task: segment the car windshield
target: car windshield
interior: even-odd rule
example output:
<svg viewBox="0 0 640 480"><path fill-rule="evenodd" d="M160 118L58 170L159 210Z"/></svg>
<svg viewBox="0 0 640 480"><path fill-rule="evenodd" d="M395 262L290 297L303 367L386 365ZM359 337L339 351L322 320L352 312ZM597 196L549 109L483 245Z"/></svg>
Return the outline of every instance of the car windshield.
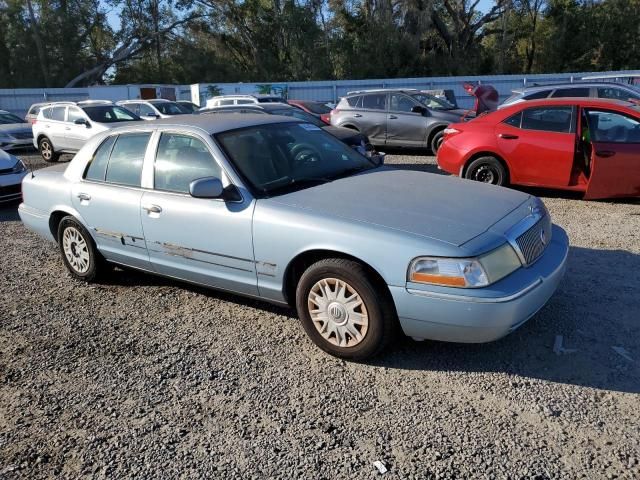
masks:
<svg viewBox="0 0 640 480"><path fill-rule="evenodd" d="M192 113L198 110L198 108L195 104L191 103L179 103L178 105L182 108L190 113Z"/></svg>
<svg viewBox="0 0 640 480"><path fill-rule="evenodd" d="M327 125L316 117L308 113L292 107L293 108L286 108L274 110L271 111L271 114L276 115L280 115L292 117L300 119L320 127Z"/></svg>
<svg viewBox="0 0 640 480"><path fill-rule="evenodd" d="M311 102L306 102L301 104L311 112L317 114L326 114L331 112L331 108L330 108L326 105L321 103Z"/></svg>
<svg viewBox="0 0 640 480"><path fill-rule="evenodd" d="M450 110L455 109L455 106L443 99L438 98L432 95L424 93L417 93L411 95L413 98L429 108L437 110Z"/></svg>
<svg viewBox="0 0 640 480"><path fill-rule="evenodd" d="M227 156L248 183L256 195L264 197L272 196L328 182L341 177L377 167L374 162L343 143L317 126L306 123L278 123L249 127L216 134L215 138L226 152Z"/></svg>
<svg viewBox="0 0 640 480"><path fill-rule="evenodd" d="M26 123L24 120L11 113L0 113L0 124L9 124L22 123Z"/></svg>
<svg viewBox="0 0 640 480"><path fill-rule="evenodd" d="M91 120L100 123L113 123L131 121L137 121L141 118L130 111L118 106L110 105L101 105L99 106L87 106L83 107L84 112L86 113Z"/></svg>
<svg viewBox="0 0 640 480"><path fill-rule="evenodd" d="M157 103L153 103L153 105L157 110L163 114L168 115L179 115L191 113L184 107L176 103L172 102L159 102Z"/></svg>

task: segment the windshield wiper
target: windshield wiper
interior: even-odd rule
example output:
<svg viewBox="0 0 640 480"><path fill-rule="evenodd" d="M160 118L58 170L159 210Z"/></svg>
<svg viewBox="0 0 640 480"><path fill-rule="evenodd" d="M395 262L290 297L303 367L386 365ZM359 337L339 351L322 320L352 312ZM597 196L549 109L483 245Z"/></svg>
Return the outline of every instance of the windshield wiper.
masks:
<svg viewBox="0 0 640 480"><path fill-rule="evenodd" d="M332 179L325 177L298 177L294 178L288 177L283 177L280 179L276 179L269 184L277 183L282 180L288 180L286 183L272 188L262 188L263 192L270 195L276 193L282 193L282 190L285 190L297 187L302 187L300 188L328 183L332 181Z"/></svg>

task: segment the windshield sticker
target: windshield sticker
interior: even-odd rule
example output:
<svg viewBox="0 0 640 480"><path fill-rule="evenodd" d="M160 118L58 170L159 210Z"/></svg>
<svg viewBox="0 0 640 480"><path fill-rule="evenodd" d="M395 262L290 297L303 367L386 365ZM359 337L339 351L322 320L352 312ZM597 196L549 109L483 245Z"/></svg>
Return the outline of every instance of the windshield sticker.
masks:
<svg viewBox="0 0 640 480"><path fill-rule="evenodd" d="M308 131L317 131L321 130L321 128L312 124L304 123L300 123L302 124L299 124L300 127Z"/></svg>

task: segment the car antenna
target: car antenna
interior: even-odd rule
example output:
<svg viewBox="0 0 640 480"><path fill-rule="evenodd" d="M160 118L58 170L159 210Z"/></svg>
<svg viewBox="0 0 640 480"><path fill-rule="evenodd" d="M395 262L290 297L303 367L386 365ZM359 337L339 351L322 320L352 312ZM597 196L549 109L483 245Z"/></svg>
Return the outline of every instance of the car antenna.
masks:
<svg viewBox="0 0 640 480"><path fill-rule="evenodd" d="M26 164L28 172L31 174L31 178L33 178L35 177L33 168L30 161L25 158L22 158L21 161Z"/></svg>

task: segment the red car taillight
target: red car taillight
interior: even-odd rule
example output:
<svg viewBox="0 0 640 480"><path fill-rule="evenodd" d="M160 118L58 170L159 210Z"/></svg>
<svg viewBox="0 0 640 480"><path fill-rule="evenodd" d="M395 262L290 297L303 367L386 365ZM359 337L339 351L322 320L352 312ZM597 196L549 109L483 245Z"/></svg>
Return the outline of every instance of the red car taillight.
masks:
<svg viewBox="0 0 640 480"><path fill-rule="evenodd" d="M330 114L321 114L320 117L321 120L325 123L329 125L330 125L331 121L330 120Z"/></svg>

